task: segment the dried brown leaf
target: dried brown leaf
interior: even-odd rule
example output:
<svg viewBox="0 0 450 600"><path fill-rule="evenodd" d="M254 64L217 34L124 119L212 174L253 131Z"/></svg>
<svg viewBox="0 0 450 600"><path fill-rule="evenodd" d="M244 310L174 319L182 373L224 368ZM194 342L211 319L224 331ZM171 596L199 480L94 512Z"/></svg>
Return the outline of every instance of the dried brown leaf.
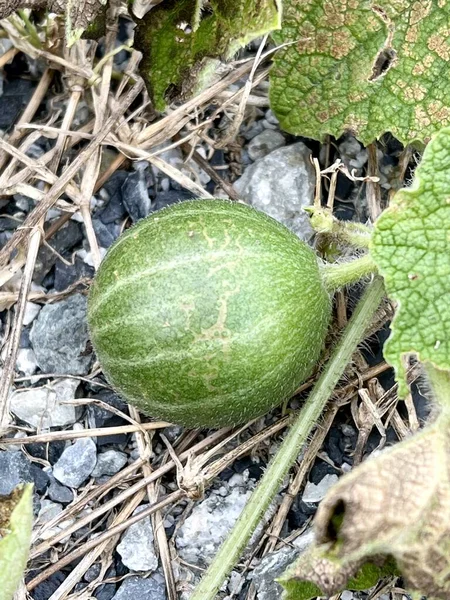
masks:
<svg viewBox="0 0 450 600"><path fill-rule="evenodd" d="M329 492L319 507L315 520L316 544L282 579L288 590L294 581L305 581L315 585L327 594L334 594L348 586L348 580L362 570L361 566L368 561L375 564L382 556L393 558L411 590L419 592L437 600L447 600L450 594L450 438L448 418L443 414L437 421L418 434L368 460L343 478Z"/></svg>

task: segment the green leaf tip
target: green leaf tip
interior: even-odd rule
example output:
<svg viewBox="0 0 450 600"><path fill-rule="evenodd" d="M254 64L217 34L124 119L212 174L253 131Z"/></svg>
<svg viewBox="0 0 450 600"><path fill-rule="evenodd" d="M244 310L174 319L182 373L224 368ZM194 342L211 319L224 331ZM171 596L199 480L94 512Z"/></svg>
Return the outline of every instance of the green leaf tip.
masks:
<svg viewBox="0 0 450 600"><path fill-rule="evenodd" d="M388 209L384 211L377 221L371 242L370 253L385 281L388 294L397 304L396 314L392 323L392 332L384 348L384 357L394 367L399 387L399 394L402 398L407 394L406 378L407 356L413 354L420 360L444 371L450 370L450 128L445 128L434 137L425 150L422 161L416 171L413 185L396 193Z"/></svg>
<svg viewBox="0 0 450 600"><path fill-rule="evenodd" d="M33 487L30 483L22 487L16 488L10 496L0 497L0 600L12 600L23 574L27 562L31 538L33 511L32 505Z"/></svg>
<svg viewBox="0 0 450 600"><path fill-rule="evenodd" d="M450 18L450 3L434 0L416 2L409 0L387 1L347 0L337 3L326 0L284 0L282 30L272 35L277 44L288 44L277 53L271 73L270 99L272 108L279 119L283 129L294 134L320 139L329 134L339 137L345 130L350 130L366 145L389 131L404 144L426 140L441 127L450 124L450 82L446 74L449 68L450 52L448 25Z"/></svg>
<svg viewBox="0 0 450 600"><path fill-rule="evenodd" d="M162 111L171 101L183 101L206 86L214 72L219 60L228 60L239 48L244 46L252 40L281 26L281 0L211 0L207 1L179 0L165 0L146 14L137 24L135 46L144 55L139 69L146 82L156 108Z"/></svg>

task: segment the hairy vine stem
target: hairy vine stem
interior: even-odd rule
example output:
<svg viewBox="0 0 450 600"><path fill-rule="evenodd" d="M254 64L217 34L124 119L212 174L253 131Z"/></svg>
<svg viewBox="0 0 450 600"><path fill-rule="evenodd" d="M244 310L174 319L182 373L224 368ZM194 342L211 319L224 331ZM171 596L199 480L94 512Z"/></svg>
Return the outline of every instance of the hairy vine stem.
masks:
<svg viewBox="0 0 450 600"><path fill-rule="evenodd" d="M366 276L377 272L377 268L369 253L347 262L337 263L327 263L320 265L321 273L326 285L329 291L333 292L342 287L355 283Z"/></svg>
<svg viewBox="0 0 450 600"><path fill-rule="evenodd" d="M191 597L191 600L213 600L227 575L229 574L245 548L259 521L277 492L281 483L309 436L353 354L361 340L382 299L384 292L383 280L376 276L373 281L368 285L339 341L334 349L331 357L309 397L293 424L278 452L269 465L265 473L228 537L222 545L218 553Z"/></svg>

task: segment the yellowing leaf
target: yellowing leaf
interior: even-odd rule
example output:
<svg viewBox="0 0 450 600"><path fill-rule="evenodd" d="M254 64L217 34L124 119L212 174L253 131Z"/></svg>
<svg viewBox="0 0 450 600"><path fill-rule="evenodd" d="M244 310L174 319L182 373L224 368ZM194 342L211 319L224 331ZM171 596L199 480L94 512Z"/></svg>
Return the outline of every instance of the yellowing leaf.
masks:
<svg viewBox="0 0 450 600"><path fill-rule="evenodd" d="M21 580L27 562L31 537L33 512L32 507L32 485L27 485L22 488L18 488L9 496L0 499L0 600L11 600Z"/></svg>
<svg viewBox="0 0 450 600"><path fill-rule="evenodd" d="M450 127L439 132L426 148L422 161L416 171L413 185L409 188L401 190L396 194L389 208L377 220L371 246L371 254L385 280L388 295L397 302L397 312L392 324L392 333L384 349L384 355L387 361L394 366L398 378L400 396L406 393L404 357L409 354L414 354L423 362L427 362L444 371L450 369Z"/></svg>
<svg viewBox="0 0 450 600"><path fill-rule="evenodd" d="M450 4L439 0L344 0L337 2L330 0L284 0L283 30L272 35L277 43L289 43L277 53L271 75L271 104L284 129L289 132L319 139L328 133L338 137L348 128L363 142L369 143L388 131L404 143L427 139L440 127L450 124Z"/></svg>

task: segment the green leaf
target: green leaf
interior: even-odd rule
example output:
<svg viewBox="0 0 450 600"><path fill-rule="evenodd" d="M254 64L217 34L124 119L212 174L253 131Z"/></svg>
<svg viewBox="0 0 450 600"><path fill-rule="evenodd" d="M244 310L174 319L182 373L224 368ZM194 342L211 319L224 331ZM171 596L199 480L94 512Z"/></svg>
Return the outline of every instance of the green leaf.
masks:
<svg viewBox="0 0 450 600"><path fill-rule="evenodd" d="M9 496L0 498L0 536L0 562L0 600L11 600L21 580L27 562L31 537L33 512L32 505L33 487L29 484L24 487L18 488Z"/></svg>
<svg viewBox="0 0 450 600"><path fill-rule="evenodd" d="M140 66L141 73L147 84L155 106L159 110L163 110L168 102L184 100L205 86L214 71L219 59L226 60L232 57L235 52L255 38L280 27L281 11L281 0L211 0L207 2L196 0L165 0L145 15L143 19L137 24L135 45L144 54Z"/></svg>
<svg viewBox="0 0 450 600"><path fill-rule="evenodd" d="M428 362L438 369L450 371L450 127L439 132L426 149L421 163L417 168L413 185L409 188L401 190L396 194L389 208L377 219L370 250L373 258L384 278L388 294L397 304L397 310L392 325L392 332L384 350L385 359L395 367L401 397L407 394L404 357L413 353L423 362Z"/></svg>
<svg viewBox="0 0 450 600"><path fill-rule="evenodd" d="M448 77L450 56L450 3L439 0L425 0L420 2L413 0L344 0L338 3L327 0L285 0L283 6L283 28L272 36L276 42L290 44L278 52L271 73L271 104L283 128L292 133L320 139L327 133L338 137L348 128L364 143L369 143L388 131L405 144L425 140L441 127L450 124L450 82Z"/></svg>

